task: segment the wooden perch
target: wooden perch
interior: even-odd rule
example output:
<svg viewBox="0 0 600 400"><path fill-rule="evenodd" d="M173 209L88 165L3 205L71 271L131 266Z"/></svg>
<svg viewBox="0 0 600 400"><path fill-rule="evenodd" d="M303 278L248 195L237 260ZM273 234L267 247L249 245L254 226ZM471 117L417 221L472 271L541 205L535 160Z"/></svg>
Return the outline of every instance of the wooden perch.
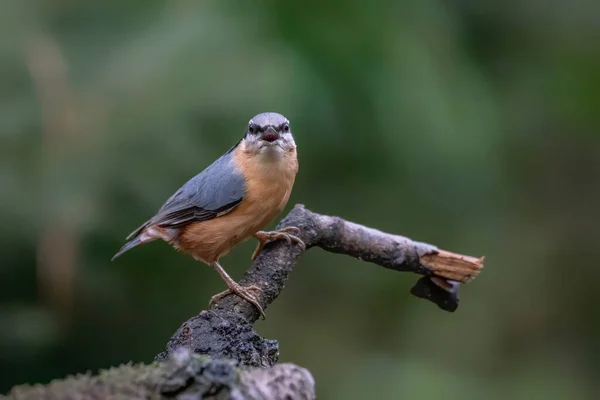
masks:
<svg viewBox="0 0 600 400"><path fill-rule="evenodd" d="M331 252L349 255L396 271L408 271L423 275L410 292L415 295L432 301L444 310L453 311L458 307L457 289L447 281L468 282L478 274L483 266L483 258L478 259L441 250L432 245L414 241L408 238L383 232L336 217L317 214L300 205L296 205L278 225L277 230L294 225L301 230L300 236L307 248L318 247ZM198 353L217 358L227 358L233 355L243 364L261 367L270 367L276 363L279 354L277 341L261 338L251 327L260 316L255 307L237 296L230 295L215 303L212 308L186 321L170 339L164 352L157 356L156 360L163 360L180 347L187 347ZM277 241L267 245L239 282L243 285L255 285L263 289L258 299L264 309L277 298L302 252L301 247L288 245L285 241ZM439 284L451 286L443 288Z"/></svg>
<svg viewBox="0 0 600 400"><path fill-rule="evenodd" d="M156 356L157 361L170 361L147 366L127 367L120 373L104 374L97 378L83 377L71 378L71 383L54 393L69 393L70 397L63 395L56 398L74 399L95 398L117 398L100 391L109 387L126 384L126 399L158 398L202 398L213 395L215 399L315 399L314 382L309 372L292 364L278 364L279 350L277 341L263 338L252 329L259 316L257 308L235 295L229 295L184 323L169 340L164 351ZM338 217L317 214L297 204L276 228L295 226L301 230L300 236L307 248L316 247L335 253L348 255L392 270L413 272L422 275L411 290L411 294L430 300L444 310L453 311L458 307L458 285L475 279L483 266L483 259L466 256L439 249L434 246L353 223ZM277 241L267 245L239 282L243 285L255 285L263 289L258 299L264 309L277 298L302 252L299 246L288 244L284 241ZM39 389L45 393L52 384L44 387L20 389L12 394L12 399L34 399L25 395ZM165 375L168 382L177 382L173 390L165 391ZM226 379L215 371L230 371ZM134 388L142 387L141 391L131 389L131 382L135 382ZM192 356L190 352L204 356Z"/></svg>

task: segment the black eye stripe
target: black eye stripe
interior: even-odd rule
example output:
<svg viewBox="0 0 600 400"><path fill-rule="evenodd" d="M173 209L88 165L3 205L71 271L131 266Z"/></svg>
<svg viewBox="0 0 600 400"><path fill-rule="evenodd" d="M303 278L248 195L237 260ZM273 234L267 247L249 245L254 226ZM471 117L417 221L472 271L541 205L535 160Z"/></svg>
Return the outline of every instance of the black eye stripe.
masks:
<svg viewBox="0 0 600 400"><path fill-rule="evenodd" d="M252 134L256 134L259 133L264 132L269 128L273 128L281 132L289 132L290 130L289 123L283 123L277 126L271 125L259 126L261 125L252 124L248 126L248 132Z"/></svg>

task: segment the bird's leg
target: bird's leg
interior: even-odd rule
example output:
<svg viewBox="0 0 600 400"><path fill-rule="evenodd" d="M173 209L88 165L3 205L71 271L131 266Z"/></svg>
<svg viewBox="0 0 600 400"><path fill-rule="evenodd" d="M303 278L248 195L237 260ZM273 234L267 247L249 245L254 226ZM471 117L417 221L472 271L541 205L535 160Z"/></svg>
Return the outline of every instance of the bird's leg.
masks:
<svg viewBox="0 0 600 400"><path fill-rule="evenodd" d="M216 261L211 264L219 274L226 284L228 289L213 296L209 303L209 307L216 302L232 293L237 295L255 306L258 310L262 318L266 319L264 312L255 295L252 294L251 291L261 291L260 287L253 285L245 287L240 285L233 280L227 273L219 263L220 262Z"/></svg>
<svg viewBox="0 0 600 400"><path fill-rule="evenodd" d="M301 250L306 250L306 247L304 243L298 236L300 234L300 230L296 227L287 227L277 231L258 231L253 235L259 242L251 258L252 260L256 259L266 244L276 240L285 239L290 245L293 243L297 244L303 249Z"/></svg>

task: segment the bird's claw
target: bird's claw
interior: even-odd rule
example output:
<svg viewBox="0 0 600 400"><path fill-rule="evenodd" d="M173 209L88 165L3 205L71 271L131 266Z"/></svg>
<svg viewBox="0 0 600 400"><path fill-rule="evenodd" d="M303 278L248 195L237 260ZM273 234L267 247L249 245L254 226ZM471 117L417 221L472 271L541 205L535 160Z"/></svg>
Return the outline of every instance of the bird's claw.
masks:
<svg viewBox="0 0 600 400"><path fill-rule="evenodd" d="M304 252L306 250L306 246L303 241L299 238L299 234L301 233L300 229L292 226L293 227L287 227L277 231L259 231L253 236L260 241L251 257L251 260L255 260L265 246L267 244L274 241L284 239L288 244L292 245L294 243L301 247Z"/></svg>
<svg viewBox="0 0 600 400"><path fill-rule="evenodd" d="M259 293L263 292L261 288L255 285L246 286L242 286L236 283L237 284L233 285L226 290L213 296L212 297L209 303L209 308L213 306L217 302L229 295L235 294L247 301L257 308L262 318L262 319L266 319L263 309L257 299L257 296L249 292L254 291L258 291Z"/></svg>
<svg viewBox="0 0 600 400"><path fill-rule="evenodd" d="M302 231L298 228L294 226L289 226L291 227L285 227L278 231L273 231L275 232L286 233L295 236L299 236L301 232Z"/></svg>

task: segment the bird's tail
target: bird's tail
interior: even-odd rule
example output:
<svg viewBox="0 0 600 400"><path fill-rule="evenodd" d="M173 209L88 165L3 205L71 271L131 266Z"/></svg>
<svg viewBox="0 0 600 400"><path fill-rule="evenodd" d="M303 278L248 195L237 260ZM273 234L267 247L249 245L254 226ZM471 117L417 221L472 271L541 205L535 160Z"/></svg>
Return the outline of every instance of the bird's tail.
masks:
<svg viewBox="0 0 600 400"><path fill-rule="evenodd" d="M113 261L127 251L139 245L148 242L146 241L142 241L141 237L140 236L136 236L136 237L128 242L112 257L111 261Z"/></svg>

